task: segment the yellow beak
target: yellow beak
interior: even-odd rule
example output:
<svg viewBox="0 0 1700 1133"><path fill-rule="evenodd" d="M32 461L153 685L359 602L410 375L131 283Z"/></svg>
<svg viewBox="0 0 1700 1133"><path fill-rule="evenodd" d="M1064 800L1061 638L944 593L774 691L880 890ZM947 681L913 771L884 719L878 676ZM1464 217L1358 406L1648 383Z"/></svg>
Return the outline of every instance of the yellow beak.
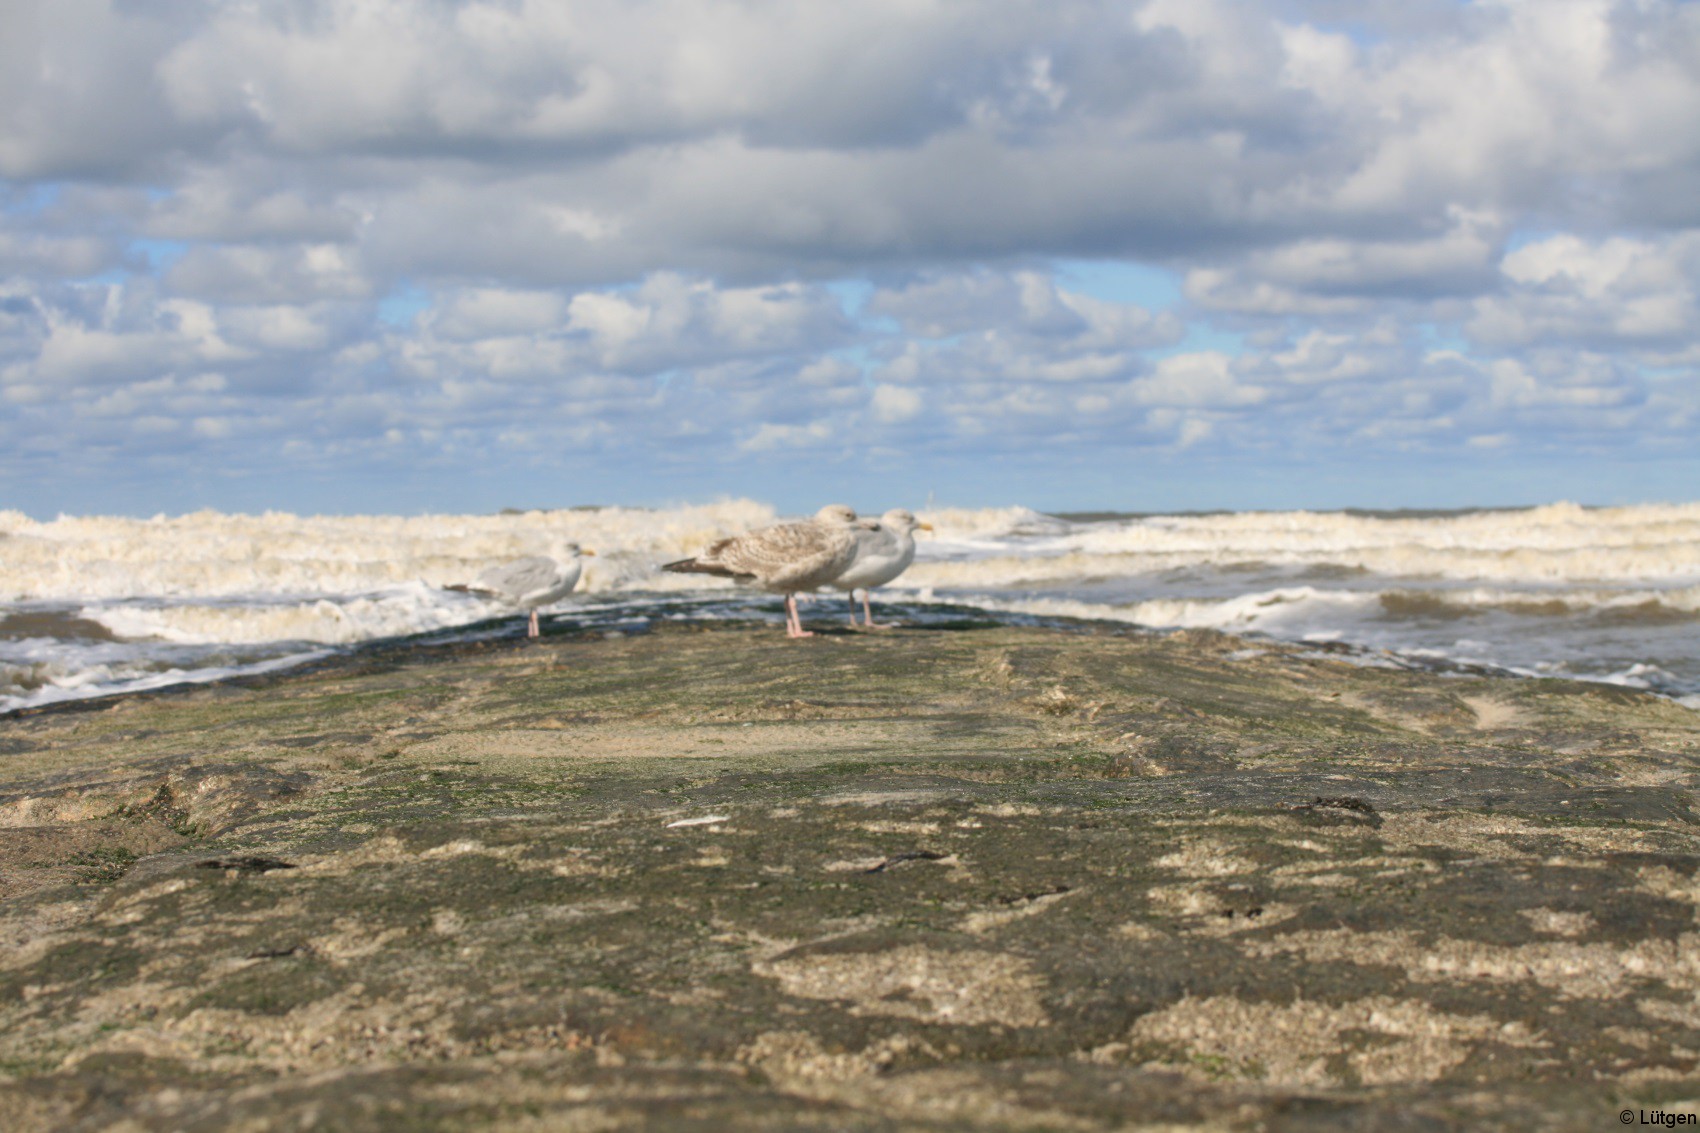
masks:
<svg viewBox="0 0 1700 1133"><path fill-rule="evenodd" d="M917 529L932 532L934 529L930 523L917 523Z"/></svg>
<svg viewBox="0 0 1700 1133"><path fill-rule="evenodd" d="M584 556L596 557L596 552L591 549L581 549L580 554Z"/></svg>

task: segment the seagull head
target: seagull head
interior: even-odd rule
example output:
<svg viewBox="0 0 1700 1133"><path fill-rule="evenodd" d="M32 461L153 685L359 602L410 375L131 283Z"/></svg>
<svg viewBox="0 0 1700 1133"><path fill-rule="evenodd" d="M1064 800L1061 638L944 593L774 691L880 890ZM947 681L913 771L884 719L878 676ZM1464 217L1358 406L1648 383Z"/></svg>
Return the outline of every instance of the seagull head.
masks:
<svg viewBox="0 0 1700 1133"><path fill-rule="evenodd" d="M913 513L903 508L895 508L887 511L881 518L881 525L906 535L916 530L933 531L933 525L919 521Z"/></svg>

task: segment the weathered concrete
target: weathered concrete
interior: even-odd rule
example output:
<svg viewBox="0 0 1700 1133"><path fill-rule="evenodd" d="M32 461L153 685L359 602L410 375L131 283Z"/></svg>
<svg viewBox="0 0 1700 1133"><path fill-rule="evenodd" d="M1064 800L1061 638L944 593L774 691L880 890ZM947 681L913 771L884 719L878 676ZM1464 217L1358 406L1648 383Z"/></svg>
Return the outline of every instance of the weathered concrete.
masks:
<svg viewBox="0 0 1700 1133"><path fill-rule="evenodd" d="M770 628L672 626L645 636L380 652L303 673L0 720L0 1127L7 1130L632 1129L1618 1128L1618 1110L1692 1109L1700 1093L1700 850L1691 803L1700 749L1700 714L1639 693L1591 685L1425 675L1349 665L1305 650L1197 633L1169 637L988 627L783 640Z"/></svg>

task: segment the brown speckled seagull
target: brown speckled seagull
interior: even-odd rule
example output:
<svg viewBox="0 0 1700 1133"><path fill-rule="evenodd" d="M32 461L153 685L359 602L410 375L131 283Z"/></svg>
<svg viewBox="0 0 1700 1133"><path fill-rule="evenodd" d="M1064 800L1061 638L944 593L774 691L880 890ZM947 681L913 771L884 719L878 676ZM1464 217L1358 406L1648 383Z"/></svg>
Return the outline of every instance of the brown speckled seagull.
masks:
<svg viewBox="0 0 1700 1133"><path fill-rule="evenodd" d="M797 591L812 590L830 582L850 564L856 554L856 513L846 505L827 505L811 520L773 525L716 542L698 556L663 565L662 570L680 573L700 573L733 578L785 596L788 637L797 638L814 635L802 628L795 601Z"/></svg>

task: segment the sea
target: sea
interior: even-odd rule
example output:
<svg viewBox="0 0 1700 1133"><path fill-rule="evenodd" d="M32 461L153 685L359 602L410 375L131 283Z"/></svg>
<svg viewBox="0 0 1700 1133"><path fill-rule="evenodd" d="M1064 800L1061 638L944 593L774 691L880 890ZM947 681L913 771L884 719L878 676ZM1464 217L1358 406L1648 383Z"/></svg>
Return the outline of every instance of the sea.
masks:
<svg viewBox="0 0 1700 1133"><path fill-rule="evenodd" d="M1196 514L1045 513L1022 507L926 509L914 566L875 596L875 618L919 625L975 619L1032 623L1113 622L1158 632L1197 627L1312 646L1363 664L1594 681L1647 690L1700 710L1700 502L1594 508L1561 502L1539 507L1442 511L1269 511ZM546 628L632 634L668 620L764 619L781 626L778 597L702 576L662 574L657 565L694 553L715 539L786 518L759 500L729 499L710 504L659 508L598 507L479 515L312 516L202 512L147 518L65 515L48 521L0 510L0 712L285 668L379 643L429 643L523 635L524 618L487 599L446 589L507 558L560 552L571 541L595 549L576 594L544 611ZM834 590L804 607L805 619L825 626L847 622L846 598Z"/></svg>

